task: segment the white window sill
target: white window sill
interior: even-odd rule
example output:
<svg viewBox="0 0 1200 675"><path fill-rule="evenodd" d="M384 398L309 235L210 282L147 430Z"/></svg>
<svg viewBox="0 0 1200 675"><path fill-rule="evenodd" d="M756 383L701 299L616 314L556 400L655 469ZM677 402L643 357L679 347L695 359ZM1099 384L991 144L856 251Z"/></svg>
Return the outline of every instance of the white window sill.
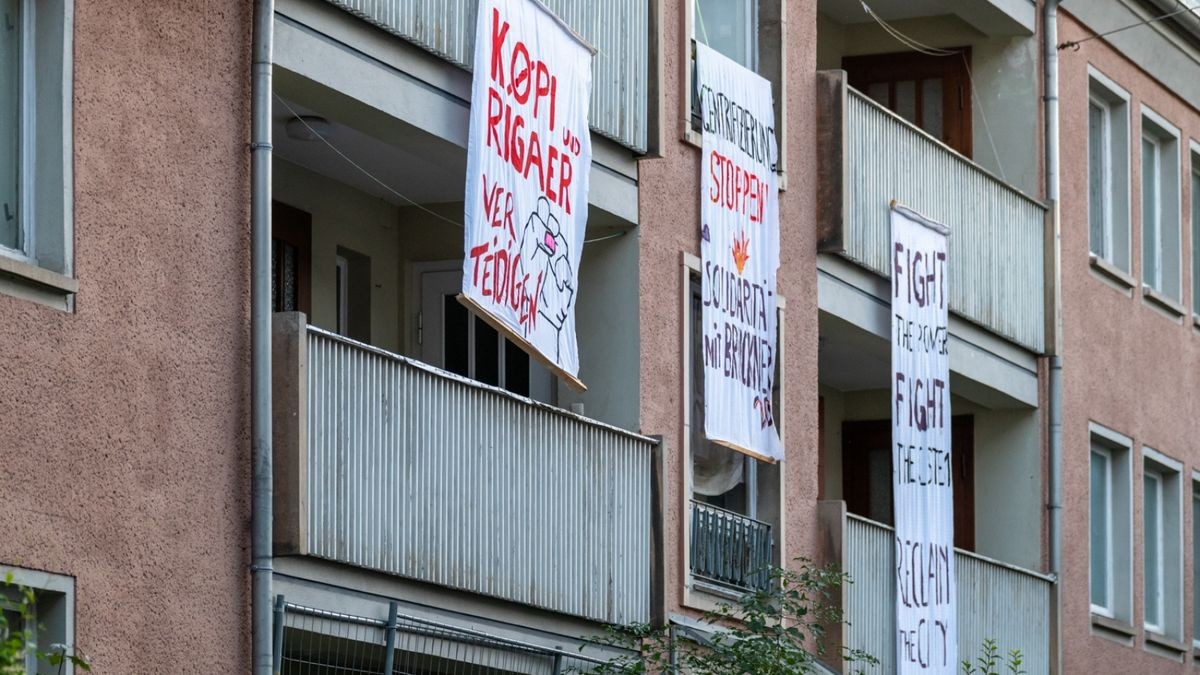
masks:
<svg viewBox="0 0 1200 675"><path fill-rule="evenodd" d="M78 292L78 280L6 255L0 255L0 293L22 298L64 311L70 311L73 304L70 296Z"/></svg>
<svg viewBox="0 0 1200 675"><path fill-rule="evenodd" d="M1128 297L1132 297L1132 289L1136 287L1136 281L1126 272L1107 260L1094 253L1089 253L1089 264L1094 274L1103 281Z"/></svg>
<svg viewBox="0 0 1200 675"><path fill-rule="evenodd" d="M1142 292L1143 300L1153 308L1168 318L1178 323L1182 323L1182 319L1187 313L1185 308L1178 302L1147 285L1142 285Z"/></svg>

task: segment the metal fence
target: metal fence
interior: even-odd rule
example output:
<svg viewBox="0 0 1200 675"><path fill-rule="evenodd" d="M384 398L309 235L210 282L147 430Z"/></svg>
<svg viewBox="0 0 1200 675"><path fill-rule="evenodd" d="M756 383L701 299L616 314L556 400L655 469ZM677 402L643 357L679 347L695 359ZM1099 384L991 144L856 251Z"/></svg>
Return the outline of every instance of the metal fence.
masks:
<svg viewBox="0 0 1200 675"><path fill-rule="evenodd" d="M650 618L651 460L656 441L427 366L310 326L297 336L306 375L307 401L297 423L305 426L307 440L296 454L300 469L283 473L296 476L297 505L301 530L297 552L613 624L644 622Z"/></svg>
<svg viewBox="0 0 1200 675"><path fill-rule="evenodd" d="M856 90L843 84L845 165L841 171L829 171L821 180L843 180L846 212L842 221L844 255L887 278L891 274L888 250L890 234L889 207L893 199L950 228L950 310L1036 352L1043 352L1046 343L1044 303L1046 208Z"/></svg>
<svg viewBox="0 0 1200 675"><path fill-rule="evenodd" d="M644 0L604 0L599 2L575 0L543 0L552 11L597 49L593 64L591 105L588 116L594 131L638 152L644 152L647 148L649 17L650 4ZM326 0L469 71L472 67L478 0Z"/></svg>
<svg viewBox="0 0 1200 675"><path fill-rule="evenodd" d="M515 673L534 675L552 675L590 672L603 661L566 650L535 645L399 613L397 603L391 603L388 620L350 615L288 603L278 597L275 610L275 637L276 671L286 675L507 675Z"/></svg>
<svg viewBox="0 0 1200 675"><path fill-rule="evenodd" d="M693 500L691 504L690 560L692 574L700 579L745 590L765 589L770 582L773 543L770 525L741 514Z"/></svg>
<svg viewBox="0 0 1200 675"><path fill-rule="evenodd" d="M1002 653L1015 649L1021 650L1024 658L1023 668L1030 675L1045 675L1050 672L1050 605L1053 582L1046 576L956 549L957 621L959 661L979 655L984 638L995 639ZM863 650L880 660L879 666L862 668L867 673L891 673L896 671L894 532L890 527L848 514L844 527L846 571L854 581L845 588L846 646Z"/></svg>

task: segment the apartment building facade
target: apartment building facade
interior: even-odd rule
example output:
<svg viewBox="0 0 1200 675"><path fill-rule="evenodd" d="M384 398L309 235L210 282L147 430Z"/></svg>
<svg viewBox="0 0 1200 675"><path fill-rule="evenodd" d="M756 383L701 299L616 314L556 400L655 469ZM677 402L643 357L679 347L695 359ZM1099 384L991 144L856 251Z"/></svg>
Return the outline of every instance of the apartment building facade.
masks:
<svg viewBox="0 0 1200 675"><path fill-rule="evenodd" d="M882 660L874 672L893 672L897 661L890 432L888 211L894 200L950 228L950 356L959 658L975 655L986 637L1024 653L1027 672L1182 672L1194 666L1196 506L1197 324L1200 157L1199 25L1183 13L1102 38L1098 34L1178 11L1168 0L1063 1L1049 31L1042 3L1008 0L915 3L845 0L547 1L547 7L594 47L588 223L576 304L582 392L570 387L455 299L462 286L464 197L477 3L471 0L276 0L272 25L271 247L273 520L273 659L281 672L566 672L621 655L600 640L609 625L667 623L704 633L703 612L767 582L760 568L805 557L838 565L855 579L836 598L849 621L832 638ZM38 592L45 641L77 645L105 672L170 672L180 653L209 673L248 669L249 367L249 7L155 5L123 13L97 0L8 0L4 126L16 131L3 167L8 226L0 229L0 338L9 349L0 408L5 523L0 562ZM771 82L774 98L780 213L778 360L772 403L786 459L768 464L705 439L700 327L700 126L694 58L701 42ZM1058 171L1046 116L1047 39L1069 44L1057 49Z"/></svg>

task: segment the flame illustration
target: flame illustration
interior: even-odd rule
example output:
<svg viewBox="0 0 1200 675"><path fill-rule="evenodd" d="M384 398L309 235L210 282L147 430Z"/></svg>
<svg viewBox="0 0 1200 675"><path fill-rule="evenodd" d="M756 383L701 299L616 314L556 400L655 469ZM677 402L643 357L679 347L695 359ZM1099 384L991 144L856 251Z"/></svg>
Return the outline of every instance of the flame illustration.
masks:
<svg viewBox="0 0 1200 675"><path fill-rule="evenodd" d="M743 230L734 241L732 250L732 254L739 276L742 275L745 265L750 256L748 252L749 242Z"/></svg>

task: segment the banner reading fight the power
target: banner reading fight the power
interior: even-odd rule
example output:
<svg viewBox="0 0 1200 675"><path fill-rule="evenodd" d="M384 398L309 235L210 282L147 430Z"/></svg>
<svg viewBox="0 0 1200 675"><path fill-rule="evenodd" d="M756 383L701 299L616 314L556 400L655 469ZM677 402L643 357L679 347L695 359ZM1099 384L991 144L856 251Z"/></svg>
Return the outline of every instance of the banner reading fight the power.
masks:
<svg viewBox="0 0 1200 675"><path fill-rule="evenodd" d="M779 264L779 240L776 163L777 155L772 92L770 82L701 43L695 44L697 85L703 126L701 160L701 190L702 326L701 330L705 405L705 434L710 440L763 460L774 461L784 457L772 407L776 362L776 275Z"/></svg>
<svg viewBox="0 0 1200 675"><path fill-rule="evenodd" d="M465 200L465 246L462 301L559 375L580 387L575 317L579 267L586 226L591 145L587 115L591 88L592 49L537 0L480 0L477 20Z"/></svg>
<svg viewBox="0 0 1200 675"><path fill-rule="evenodd" d="M947 229L899 206L891 210L892 315L892 359L893 475L896 565L897 673L954 675L958 667L957 651L950 393L949 389Z"/></svg>

